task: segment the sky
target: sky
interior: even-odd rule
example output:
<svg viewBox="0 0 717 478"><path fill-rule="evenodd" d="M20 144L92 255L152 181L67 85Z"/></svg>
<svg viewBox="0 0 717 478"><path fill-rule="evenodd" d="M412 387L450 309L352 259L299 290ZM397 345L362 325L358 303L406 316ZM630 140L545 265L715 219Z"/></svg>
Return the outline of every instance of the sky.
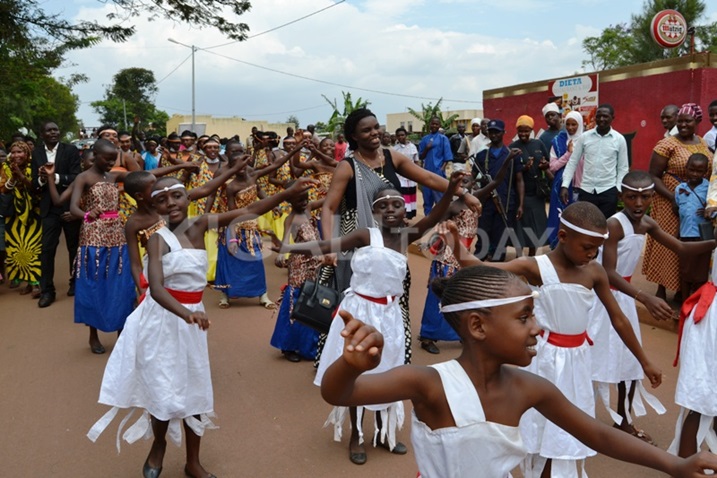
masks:
<svg viewBox="0 0 717 478"><path fill-rule="evenodd" d="M77 116L88 127L99 126L99 118L89 103L101 99L114 74L123 68L138 67L152 69L159 84L154 104L169 114L191 114L191 48L171 43L168 38L200 48L195 54L196 115L209 114L220 117L240 116L248 120L284 121L291 115L298 117L301 126L319 121L327 122L333 110L322 96L341 101L343 90L367 100L380 121L385 123L386 114L403 112L443 98L443 109L480 109L483 90L571 75L584 71L582 61L588 58L581 47L584 38L598 35L605 27L630 20L630 14L641 12L643 0L604 1L600 0L502 0L495 2L465 0L253 0L250 12L239 17L256 37L234 44L218 32L167 20L130 19L138 31L129 41L119 44L105 41L92 48L69 53L66 62L54 74L64 78L73 73L84 73L90 80L73 88L82 103ZM114 4L96 0L45 0L44 9L71 18L105 20L106 14L116 12ZM708 1L706 21L717 21L717 2ZM261 33L323 9L321 13L268 33Z"/></svg>

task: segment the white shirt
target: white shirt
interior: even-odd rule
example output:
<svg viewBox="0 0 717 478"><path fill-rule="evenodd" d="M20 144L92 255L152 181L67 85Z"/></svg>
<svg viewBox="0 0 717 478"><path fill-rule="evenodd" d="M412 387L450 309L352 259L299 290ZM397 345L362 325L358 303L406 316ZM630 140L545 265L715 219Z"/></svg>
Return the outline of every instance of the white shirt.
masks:
<svg viewBox="0 0 717 478"><path fill-rule="evenodd" d="M418 152L416 146L412 142L408 141L404 144L398 142L392 147L394 150L406 156L410 159L415 163L417 163L419 159L418 156Z"/></svg>
<svg viewBox="0 0 717 478"><path fill-rule="evenodd" d="M593 194L599 194L613 187L621 190L621 180L629 171L626 140L622 135L612 128L603 136L598 133L596 127L580 135L575 143L573 152L565 168L561 187L567 188L572 180L579 161L582 157L584 167L582 180L580 189Z"/></svg>
<svg viewBox="0 0 717 478"><path fill-rule="evenodd" d="M54 164L56 157L59 143L57 143L52 150L48 148L46 144L44 145L47 158L47 163ZM57 173L55 173L55 184L60 184L60 175ZM38 182L42 187L45 183L41 177L38 177Z"/></svg>
<svg viewBox="0 0 717 478"><path fill-rule="evenodd" d="M715 150L715 142L717 138L717 127L713 126L703 137L703 138L707 144L710 150L714 152Z"/></svg>
<svg viewBox="0 0 717 478"><path fill-rule="evenodd" d="M47 158L47 162L50 163L54 163L55 161L56 156L58 148L59 143L54 146L54 149L48 149L47 145L45 143L45 150Z"/></svg>

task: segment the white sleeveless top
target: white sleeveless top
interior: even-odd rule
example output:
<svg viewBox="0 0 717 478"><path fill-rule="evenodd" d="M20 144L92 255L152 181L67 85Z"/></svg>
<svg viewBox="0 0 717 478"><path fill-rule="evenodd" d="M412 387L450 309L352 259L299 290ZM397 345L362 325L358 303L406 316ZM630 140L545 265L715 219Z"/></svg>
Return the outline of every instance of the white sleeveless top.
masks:
<svg viewBox="0 0 717 478"><path fill-rule="evenodd" d="M635 234L632 224L627 216L621 211L610 217L618 220L623 230L624 236L618 243L617 248L617 253L616 272L623 277L631 277L634 273L640 258L645 240L645 234ZM598 253L597 261L601 264L603 263L603 247L601 246Z"/></svg>
<svg viewBox="0 0 717 478"><path fill-rule="evenodd" d="M444 428L432 430L412 413L412 426L411 437L421 478L471 478L477 476L500 478L509 477L511 472L526 456L526 451L523 445L519 428L487 422L477 391L464 369L456 360L431 365L440 375L445 393L456 427Z"/></svg>
<svg viewBox="0 0 717 478"><path fill-rule="evenodd" d="M543 285L539 288L541 292L539 298L535 300L535 315L539 325L548 331L562 334L573 335L581 334L587 330L589 313L595 299L594 291L579 284L571 283L562 283L559 278L557 272L548 255L534 257L539 268Z"/></svg>
<svg viewBox="0 0 717 478"><path fill-rule="evenodd" d="M353 272L350 283L351 289L356 293L370 297L381 298L392 296L399 296L403 294L403 282L406 275L407 265L407 259L405 255L384 246L382 235L380 230L376 228L368 228L370 235L370 245L359 248L354 252L351 262L351 268Z"/></svg>

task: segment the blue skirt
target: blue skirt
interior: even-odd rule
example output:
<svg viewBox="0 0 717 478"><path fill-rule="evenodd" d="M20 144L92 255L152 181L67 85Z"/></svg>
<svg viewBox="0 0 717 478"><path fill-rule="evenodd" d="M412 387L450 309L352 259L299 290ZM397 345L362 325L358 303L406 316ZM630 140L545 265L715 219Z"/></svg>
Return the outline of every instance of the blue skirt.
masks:
<svg viewBox="0 0 717 478"><path fill-rule="evenodd" d="M233 256L229 251L227 245L219 241L216 274L214 288L223 292L230 298L251 297L259 297L267 292L265 272L261 250L261 238L257 230L242 230L237 254Z"/></svg>
<svg viewBox="0 0 717 478"><path fill-rule="evenodd" d="M459 341L460 338L455 330L448 323L439 309L440 302L438 298L432 291L430 287L430 283L437 277L446 277L448 273L450 266L434 260L432 260L429 278L429 285L422 318L420 333L420 338L430 340L455 341Z"/></svg>
<svg viewBox="0 0 717 478"><path fill-rule="evenodd" d="M274 331L270 341L272 346L282 351L291 351L296 352L304 358L308 360L312 360L316 357L319 334L317 331L298 322L291 322L290 318L293 305L299 296L300 288L287 285L284 289Z"/></svg>
<svg viewBox="0 0 717 478"><path fill-rule="evenodd" d="M125 321L133 310L136 297L135 287L131 274L130 262L127 247L123 245L114 247L81 246L77 254L74 308L74 322L88 325L104 332L112 332L120 330L124 327Z"/></svg>
<svg viewBox="0 0 717 478"><path fill-rule="evenodd" d="M573 192L572 181L568 189L568 196L570 199L567 205L562 202L560 198L560 191L562 187L562 179L565 167L563 167L555 173L552 185L549 206L549 210L547 222L548 240L551 249L555 249L558 241L557 236L559 228L559 222L560 212L573 202Z"/></svg>

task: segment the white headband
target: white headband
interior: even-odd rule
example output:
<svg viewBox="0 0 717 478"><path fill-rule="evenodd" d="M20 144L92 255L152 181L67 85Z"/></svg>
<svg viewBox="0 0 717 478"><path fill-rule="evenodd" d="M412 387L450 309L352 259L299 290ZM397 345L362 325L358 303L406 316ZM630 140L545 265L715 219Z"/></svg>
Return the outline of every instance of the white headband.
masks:
<svg viewBox="0 0 717 478"><path fill-rule="evenodd" d="M624 183L621 183L622 188L638 192L641 192L653 189L655 186L654 182L653 184L652 182L649 186L636 188L628 185L623 182Z"/></svg>
<svg viewBox="0 0 717 478"><path fill-rule="evenodd" d="M383 196L373 201L372 206L373 207L377 202L388 199L399 199L403 201L405 204L405 199L403 196L393 195L386 195L388 196Z"/></svg>
<svg viewBox="0 0 717 478"><path fill-rule="evenodd" d="M538 291L534 291L529 295L493 299L479 300L454 304L443 306L439 309L443 313L456 312L460 311L494 307L518 302L528 298L532 298L535 299L539 297Z"/></svg>
<svg viewBox="0 0 717 478"><path fill-rule="evenodd" d="M159 194L162 193L167 192L171 190L178 189L185 189L184 185L180 183L179 183L168 186L161 189L156 190L151 193L151 198L153 198Z"/></svg>
<svg viewBox="0 0 717 478"><path fill-rule="evenodd" d="M560 222L565 226L577 232L588 236L606 239L609 237L609 233L600 234L601 233L585 229L575 225L566 220L560 215Z"/></svg>

